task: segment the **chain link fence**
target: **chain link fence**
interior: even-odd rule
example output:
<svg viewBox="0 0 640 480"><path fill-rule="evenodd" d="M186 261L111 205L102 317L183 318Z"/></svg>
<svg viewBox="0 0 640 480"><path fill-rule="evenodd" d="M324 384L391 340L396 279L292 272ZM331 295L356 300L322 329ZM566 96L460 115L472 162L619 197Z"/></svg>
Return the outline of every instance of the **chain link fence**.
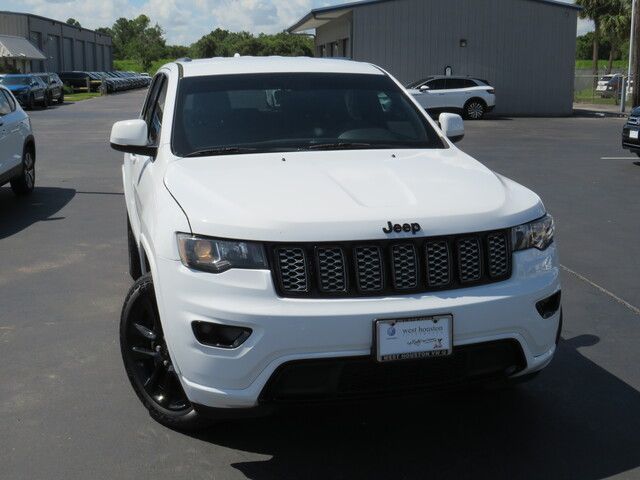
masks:
<svg viewBox="0 0 640 480"><path fill-rule="evenodd" d="M592 75L576 74L574 80L574 103L597 105L616 107L621 107L622 102L625 101L626 110L631 107L633 84L629 84L625 75L617 73L607 75L600 75L596 76Z"/></svg>

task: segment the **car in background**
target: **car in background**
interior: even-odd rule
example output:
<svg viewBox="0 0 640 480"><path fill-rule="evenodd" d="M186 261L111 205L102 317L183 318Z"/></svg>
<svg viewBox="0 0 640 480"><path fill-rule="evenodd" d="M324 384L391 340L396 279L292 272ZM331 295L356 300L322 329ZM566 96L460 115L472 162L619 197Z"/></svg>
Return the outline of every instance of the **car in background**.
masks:
<svg viewBox="0 0 640 480"><path fill-rule="evenodd" d="M8 89L22 106L29 110L33 109L37 105L47 108L49 104L48 97L46 91L48 86L38 77L31 74L8 74L0 76L0 84Z"/></svg>
<svg viewBox="0 0 640 480"><path fill-rule="evenodd" d="M622 90L622 86L624 79L623 74L612 74L608 75L601 77L597 84L596 89L596 93L603 98L610 98L618 96L620 91Z"/></svg>
<svg viewBox="0 0 640 480"><path fill-rule="evenodd" d="M69 71L67 72L59 72L59 77L64 83L68 87L73 90L87 90L87 87L90 91L94 92L98 91L102 81L94 78L87 72L79 71Z"/></svg>
<svg viewBox="0 0 640 480"><path fill-rule="evenodd" d="M2 133L0 141L0 186L9 182L13 191L16 195L28 195L33 191L35 184L35 161L36 157L35 142L29 117L22 109L9 89L2 85L0 89L0 120L2 124L0 129Z"/></svg>
<svg viewBox="0 0 640 480"><path fill-rule="evenodd" d="M60 104L64 103L64 85L62 81L57 74L53 73L35 73L34 75L41 79L45 83L46 87L46 92L48 96L48 100L49 104L56 102Z"/></svg>
<svg viewBox="0 0 640 480"><path fill-rule="evenodd" d="M422 107L432 113L448 112L461 113L466 119L477 120L483 118L485 114L495 109L495 89L487 81L470 77L446 76L432 76L408 84L406 87Z"/></svg>
<svg viewBox="0 0 640 480"><path fill-rule="evenodd" d="M631 112L622 130L622 148L630 151L640 157L640 107L636 107Z"/></svg>

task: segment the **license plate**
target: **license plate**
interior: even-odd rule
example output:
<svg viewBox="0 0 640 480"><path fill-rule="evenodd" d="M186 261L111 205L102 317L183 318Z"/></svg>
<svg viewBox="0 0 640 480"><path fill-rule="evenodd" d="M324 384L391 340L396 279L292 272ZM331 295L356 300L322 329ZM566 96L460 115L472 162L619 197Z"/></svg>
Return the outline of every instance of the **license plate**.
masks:
<svg viewBox="0 0 640 480"><path fill-rule="evenodd" d="M639 134L640 132L637 130L630 130L629 135L630 138L633 139L637 139L639 138Z"/></svg>
<svg viewBox="0 0 640 480"><path fill-rule="evenodd" d="M440 316L399 319L377 320L374 325L376 357L379 362L430 357L446 356L452 354L453 336L453 317L449 315L440 315Z"/></svg>

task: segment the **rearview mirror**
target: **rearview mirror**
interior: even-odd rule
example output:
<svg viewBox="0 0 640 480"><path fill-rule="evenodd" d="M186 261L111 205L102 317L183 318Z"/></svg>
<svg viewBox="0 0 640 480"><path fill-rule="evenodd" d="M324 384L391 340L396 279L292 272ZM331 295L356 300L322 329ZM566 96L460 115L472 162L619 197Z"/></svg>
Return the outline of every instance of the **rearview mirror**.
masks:
<svg viewBox="0 0 640 480"><path fill-rule="evenodd" d="M442 113L439 117L439 122L442 132L454 143L458 142L463 139L465 134L464 127L464 123L460 115L449 113Z"/></svg>
<svg viewBox="0 0 640 480"><path fill-rule="evenodd" d="M148 133L148 128L146 122L140 119L135 119L116 122L112 127L110 139L111 146L113 149L127 153L154 157L157 153L157 146L149 146Z"/></svg>

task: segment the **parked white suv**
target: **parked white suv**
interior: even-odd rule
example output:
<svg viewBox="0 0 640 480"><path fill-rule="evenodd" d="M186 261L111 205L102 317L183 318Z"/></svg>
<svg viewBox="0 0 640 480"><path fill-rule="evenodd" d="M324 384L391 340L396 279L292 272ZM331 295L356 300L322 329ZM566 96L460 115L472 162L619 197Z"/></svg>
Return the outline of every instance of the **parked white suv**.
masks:
<svg viewBox="0 0 640 480"><path fill-rule="evenodd" d="M35 142L29 117L22 109L10 91L0 85L0 186L9 182L13 191L16 195L27 195L33 191L35 184Z"/></svg>
<svg viewBox="0 0 640 480"><path fill-rule="evenodd" d="M424 391L474 381L526 378L550 364L561 331L560 284L553 223L537 194L488 169L452 145L465 134L460 116L442 113L439 128L395 79L374 65L339 60L246 57L183 61L163 66L154 78L140 118L116 123L111 131L112 148L124 152L123 181L129 220L130 270L136 281L126 299L121 318L121 346L125 367L135 391L156 420L181 429L201 427L203 418L251 412L280 402L335 399Z"/></svg>
<svg viewBox="0 0 640 480"><path fill-rule="evenodd" d="M421 106L432 113L436 113L445 111L462 113L467 119L476 120L483 118L485 114L494 110L496 102L495 89L487 81L468 77L442 76L433 76L408 84L407 88Z"/></svg>

